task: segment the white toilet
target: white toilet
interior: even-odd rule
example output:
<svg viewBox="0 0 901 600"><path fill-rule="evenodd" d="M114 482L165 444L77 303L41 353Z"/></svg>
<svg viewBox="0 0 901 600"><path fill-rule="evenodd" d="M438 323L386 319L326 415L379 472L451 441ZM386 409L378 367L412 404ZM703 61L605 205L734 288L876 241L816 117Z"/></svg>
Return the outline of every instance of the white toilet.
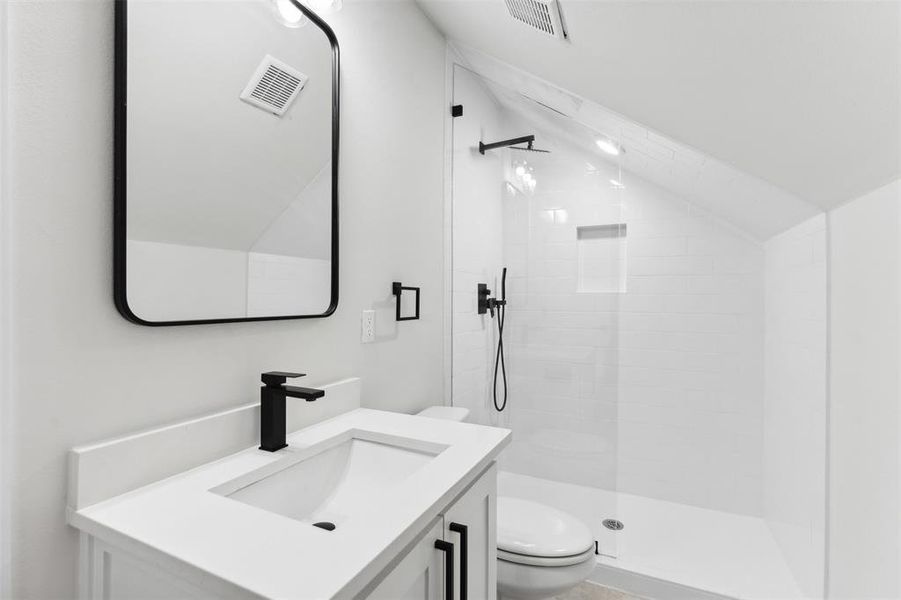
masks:
<svg viewBox="0 0 901 600"><path fill-rule="evenodd" d="M589 528L575 517L565 512L546 505L519 498L499 496L497 500L497 521L498 595L500 599L541 600L563 593L585 580L595 568L594 541ZM459 421L464 421L469 413L468 409L457 407L434 406L419 412L421 416Z"/></svg>

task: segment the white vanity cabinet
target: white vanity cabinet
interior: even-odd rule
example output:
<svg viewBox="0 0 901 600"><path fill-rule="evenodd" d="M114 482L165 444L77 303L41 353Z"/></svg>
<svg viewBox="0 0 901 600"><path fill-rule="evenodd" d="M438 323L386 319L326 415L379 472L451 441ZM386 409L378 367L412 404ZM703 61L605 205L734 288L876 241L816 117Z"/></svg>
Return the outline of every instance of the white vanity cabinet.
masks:
<svg viewBox="0 0 901 600"><path fill-rule="evenodd" d="M174 465L173 448L190 452L199 436L218 440L231 423L248 430L246 413L259 418L249 407L71 450L68 522L80 531L80 598L85 600L192 599L377 599L496 600L496 458L510 438L509 430L369 409L354 409L288 435L288 447L272 454L251 446L192 467ZM342 388L328 388L334 401Z"/></svg>
<svg viewBox="0 0 901 600"><path fill-rule="evenodd" d="M400 557L396 565L389 570L384 577L366 597L370 600L441 600L444 596L444 586L448 576L442 551L436 549L436 541L443 540L443 518L437 518L428 528L425 533Z"/></svg>
<svg viewBox="0 0 901 600"><path fill-rule="evenodd" d="M377 579L376 587L366 596L370 600L495 600L496 593L496 466L492 465L430 525L427 529L382 577ZM447 598L448 576L452 584L453 599ZM445 542L444 549L436 547L436 542ZM452 569L448 569L448 557L452 557Z"/></svg>
<svg viewBox="0 0 901 600"><path fill-rule="evenodd" d="M372 600L446 600L447 578L451 578L454 600L496 600L496 466L492 463L450 505L434 518L413 543L404 548L382 573L378 574L359 596ZM82 533L81 600L145 600L151 598L204 599L221 598L259 598L214 577L207 576L196 569L169 561L155 560L150 554L129 552ZM302 588L291 597L299 599L309 598ZM436 547L437 540L446 543L446 551ZM448 554L452 554L453 568L447 569Z"/></svg>
<svg viewBox="0 0 901 600"><path fill-rule="evenodd" d="M454 553L457 582L454 588L455 600L494 600L496 596L497 563L496 542L497 538L496 523L497 468L493 464L443 514L444 539L454 544L459 550ZM466 527L465 534L456 526Z"/></svg>

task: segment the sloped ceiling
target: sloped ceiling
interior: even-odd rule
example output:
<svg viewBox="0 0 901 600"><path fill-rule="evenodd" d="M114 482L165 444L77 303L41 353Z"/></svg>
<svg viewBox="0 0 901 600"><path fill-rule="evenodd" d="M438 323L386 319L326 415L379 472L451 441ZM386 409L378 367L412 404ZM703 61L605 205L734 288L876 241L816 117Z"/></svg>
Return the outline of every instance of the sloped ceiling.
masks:
<svg viewBox="0 0 901 600"><path fill-rule="evenodd" d="M269 0L252 0L211 4L203 1L135 2L129 8L128 43L128 137L127 186L129 239L248 251L299 196L331 157L331 47L325 35L310 23L294 30L277 21ZM267 53L309 76L301 93L281 118L240 101L239 95Z"/></svg>
<svg viewBox="0 0 901 600"><path fill-rule="evenodd" d="M425 12L448 37L621 114L650 129L736 167L825 210L901 176L901 2L851 1L847 2L731 1L726 2L561 0L570 41L555 40L509 18L502 0L417 0Z"/></svg>
<svg viewBox="0 0 901 600"><path fill-rule="evenodd" d="M483 86L501 107L519 116L529 127L518 134L540 133L536 142L544 149L560 140L590 157L594 165L602 162L665 188L736 227L752 238L763 241L798 224L820 212L817 206L777 187L674 140L651 131L593 102L572 95L526 73L469 48L456 47L455 82L460 68L478 74ZM604 138L617 140L625 151L615 158L597 148L596 141Z"/></svg>

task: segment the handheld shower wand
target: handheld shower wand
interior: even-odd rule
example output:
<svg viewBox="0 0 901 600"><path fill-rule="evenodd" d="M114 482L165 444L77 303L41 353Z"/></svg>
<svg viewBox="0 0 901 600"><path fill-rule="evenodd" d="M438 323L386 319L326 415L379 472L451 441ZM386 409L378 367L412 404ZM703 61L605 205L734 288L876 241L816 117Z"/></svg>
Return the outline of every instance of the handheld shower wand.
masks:
<svg viewBox="0 0 901 600"><path fill-rule="evenodd" d="M497 312L498 340L496 352L493 385L493 400L495 409L501 413L507 405L508 391L503 340L506 306L506 279L507 267L502 268L500 299L490 297L490 291L485 284L478 284L477 288L478 302L478 314L489 312L494 319ZM499 402L497 386L499 372L502 376L503 390L502 400Z"/></svg>

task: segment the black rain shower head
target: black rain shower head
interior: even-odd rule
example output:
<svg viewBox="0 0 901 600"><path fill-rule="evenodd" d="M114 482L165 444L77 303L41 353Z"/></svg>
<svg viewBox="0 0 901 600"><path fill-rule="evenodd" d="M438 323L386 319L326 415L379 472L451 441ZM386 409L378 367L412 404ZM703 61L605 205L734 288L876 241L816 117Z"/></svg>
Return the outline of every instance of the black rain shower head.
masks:
<svg viewBox="0 0 901 600"><path fill-rule="evenodd" d="M538 149L532 147L536 136L532 135L519 137L488 144L479 141L479 152L484 155L486 151L500 148L509 147L516 150L530 151L537 152L548 153L551 151ZM517 144L526 144L526 147L518 147Z"/></svg>
<svg viewBox="0 0 901 600"><path fill-rule="evenodd" d="M546 153L551 153L550 150L541 149L530 147L521 147L511 146L510 149L515 150L531 152Z"/></svg>

